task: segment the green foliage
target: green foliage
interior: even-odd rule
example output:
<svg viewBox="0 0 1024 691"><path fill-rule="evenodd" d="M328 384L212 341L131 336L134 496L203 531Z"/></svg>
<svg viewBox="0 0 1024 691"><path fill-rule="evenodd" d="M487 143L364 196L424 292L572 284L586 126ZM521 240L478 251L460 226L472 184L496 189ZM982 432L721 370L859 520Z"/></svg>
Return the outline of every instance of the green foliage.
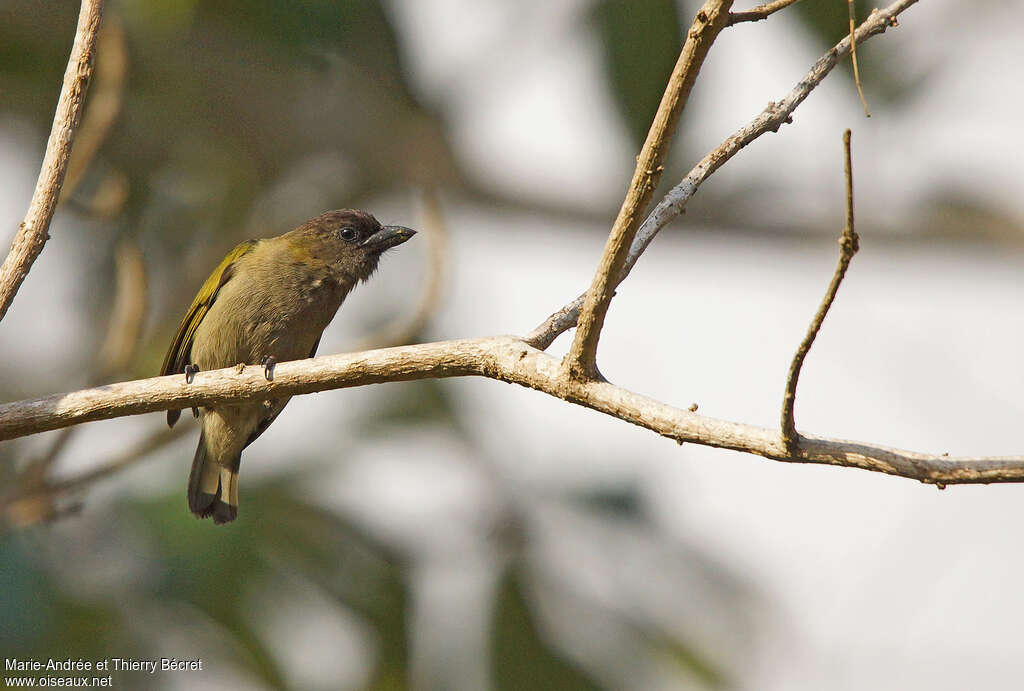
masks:
<svg viewBox="0 0 1024 691"><path fill-rule="evenodd" d="M602 41L606 77L616 104L637 147L643 143L682 45L683 35L675 0L600 0L594 7L595 24Z"/></svg>
<svg viewBox="0 0 1024 691"><path fill-rule="evenodd" d="M554 691L585 691L601 688L587 674L557 651L538 628L535 615L526 597L522 574L513 568L506 573L499 587L493 622L492 657L496 689L514 691L524 689L546 689Z"/></svg>

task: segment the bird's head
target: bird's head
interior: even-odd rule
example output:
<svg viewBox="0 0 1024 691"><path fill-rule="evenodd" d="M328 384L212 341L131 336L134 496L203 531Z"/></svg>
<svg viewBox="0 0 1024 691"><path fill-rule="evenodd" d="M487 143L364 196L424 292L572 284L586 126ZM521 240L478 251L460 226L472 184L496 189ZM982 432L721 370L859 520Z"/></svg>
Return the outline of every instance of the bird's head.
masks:
<svg viewBox="0 0 1024 691"><path fill-rule="evenodd" d="M345 209L330 211L313 218L286 235L294 255L310 265L328 266L335 271L343 274L353 282L368 279L376 269L381 255L387 250L408 240L415 234L414 230L401 226L383 225L369 213L357 210Z"/></svg>

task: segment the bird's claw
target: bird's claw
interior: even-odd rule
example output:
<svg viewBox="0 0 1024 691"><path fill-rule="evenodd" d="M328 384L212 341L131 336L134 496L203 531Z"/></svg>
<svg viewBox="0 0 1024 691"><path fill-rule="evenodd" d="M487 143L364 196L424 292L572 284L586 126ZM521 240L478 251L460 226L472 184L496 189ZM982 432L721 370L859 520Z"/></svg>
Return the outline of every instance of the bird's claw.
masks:
<svg viewBox="0 0 1024 691"><path fill-rule="evenodd" d="M264 376L267 381L273 381L274 375L274 370L277 362L275 357L271 355L267 355L261 360L261 364L264 368Z"/></svg>
<svg viewBox="0 0 1024 691"><path fill-rule="evenodd" d="M190 363L185 366L184 372L186 379L186 384L192 384L195 374L199 372L200 368L196 365Z"/></svg>

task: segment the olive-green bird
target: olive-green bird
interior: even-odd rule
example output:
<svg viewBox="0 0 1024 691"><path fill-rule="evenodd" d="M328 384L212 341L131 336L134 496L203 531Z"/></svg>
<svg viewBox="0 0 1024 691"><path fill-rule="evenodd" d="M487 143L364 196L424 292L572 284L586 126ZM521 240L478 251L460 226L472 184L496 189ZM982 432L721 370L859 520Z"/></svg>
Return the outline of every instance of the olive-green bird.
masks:
<svg viewBox="0 0 1024 691"><path fill-rule="evenodd" d="M367 280L377 268L381 253L410 239L416 231L400 226L383 226L370 214L355 210L331 210L278 237L243 242L233 249L206 280L181 323L161 369L163 375L184 373L189 380L196 371L224 368L240 363L265 365L268 379L275 362L314 357L322 333L350 291L361 281ZM198 517L210 517L218 524L235 520L238 510L238 475L241 452L267 429L290 399L286 398L203 409L201 434L190 473L187 496L190 510ZM180 409L167 412L168 425L173 426L180 416Z"/></svg>

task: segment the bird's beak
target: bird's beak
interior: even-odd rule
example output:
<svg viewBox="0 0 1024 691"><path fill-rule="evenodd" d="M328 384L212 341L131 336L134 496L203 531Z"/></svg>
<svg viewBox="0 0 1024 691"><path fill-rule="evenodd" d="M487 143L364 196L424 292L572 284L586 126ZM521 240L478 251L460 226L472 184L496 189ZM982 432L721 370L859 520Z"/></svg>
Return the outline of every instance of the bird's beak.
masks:
<svg viewBox="0 0 1024 691"><path fill-rule="evenodd" d="M403 243L417 233L408 227L390 225L381 227L381 229L367 238L362 242L362 246L369 249L375 249L381 251L391 248Z"/></svg>

